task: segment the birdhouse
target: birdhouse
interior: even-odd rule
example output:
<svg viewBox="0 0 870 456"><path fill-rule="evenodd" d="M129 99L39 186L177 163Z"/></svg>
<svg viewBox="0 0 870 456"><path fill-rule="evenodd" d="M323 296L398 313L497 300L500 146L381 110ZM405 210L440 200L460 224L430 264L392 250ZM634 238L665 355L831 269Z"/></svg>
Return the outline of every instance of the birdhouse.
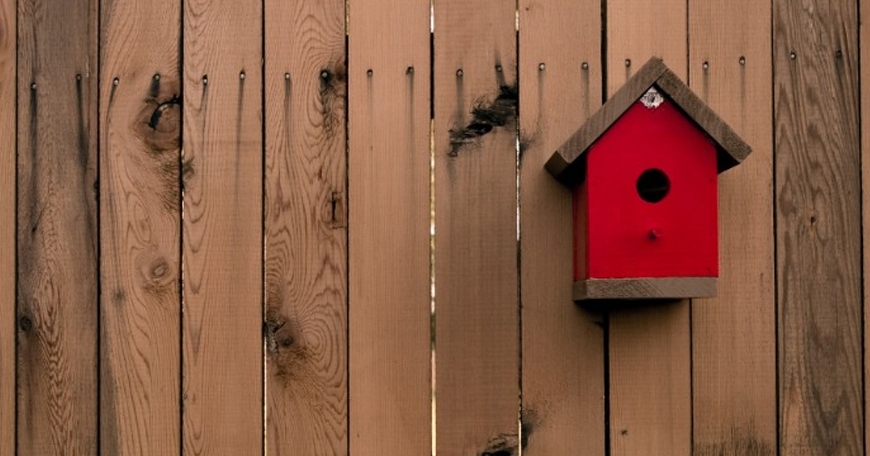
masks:
<svg viewBox="0 0 870 456"><path fill-rule="evenodd" d="M740 163L750 152L749 146L672 72L657 58L652 58L549 158L546 167L557 179L574 190L574 299L578 301L605 299L650 299L711 297L716 295L718 271L718 228L717 175Z"/></svg>

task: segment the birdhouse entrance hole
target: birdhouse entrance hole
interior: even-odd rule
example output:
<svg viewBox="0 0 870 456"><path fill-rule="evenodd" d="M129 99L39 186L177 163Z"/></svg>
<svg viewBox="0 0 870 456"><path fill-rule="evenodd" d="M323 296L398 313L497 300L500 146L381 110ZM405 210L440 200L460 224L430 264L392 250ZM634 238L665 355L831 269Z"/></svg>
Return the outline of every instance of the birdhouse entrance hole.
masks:
<svg viewBox="0 0 870 456"><path fill-rule="evenodd" d="M639 177L636 185L639 196L644 200L651 203L657 203L664 199L667 195L670 189L670 181L667 175L659 169L653 168L645 170Z"/></svg>

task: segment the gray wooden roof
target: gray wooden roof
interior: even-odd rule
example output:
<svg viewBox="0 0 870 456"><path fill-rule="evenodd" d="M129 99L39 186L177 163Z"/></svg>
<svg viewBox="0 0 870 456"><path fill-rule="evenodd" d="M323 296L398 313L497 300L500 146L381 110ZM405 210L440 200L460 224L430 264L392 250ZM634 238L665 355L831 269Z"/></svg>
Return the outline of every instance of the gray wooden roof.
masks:
<svg viewBox="0 0 870 456"><path fill-rule="evenodd" d="M571 186L581 183L585 176L585 153L596 140L600 137L642 96L653 86L674 103L702 130L712 139L716 146L718 154L718 170L721 172L737 165L749 155L751 148L677 76L657 57L653 57L634 75L553 154L546 164L546 169L564 184Z"/></svg>

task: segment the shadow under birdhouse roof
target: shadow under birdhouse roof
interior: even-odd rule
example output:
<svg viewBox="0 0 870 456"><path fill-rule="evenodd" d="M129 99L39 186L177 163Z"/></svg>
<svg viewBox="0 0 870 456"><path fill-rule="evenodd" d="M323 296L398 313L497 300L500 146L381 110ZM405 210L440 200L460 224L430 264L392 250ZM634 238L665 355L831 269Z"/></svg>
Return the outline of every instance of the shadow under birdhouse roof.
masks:
<svg viewBox="0 0 870 456"><path fill-rule="evenodd" d="M657 57L653 57L634 75L554 153L546 164L546 169L565 185L572 186L580 184L585 179L585 154L590 148L632 105L643 97L653 88L676 105L690 119L715 143L718 156L718 169L720 173L735 166L748 156L752 149L747 144L675 74Z"/></svg>

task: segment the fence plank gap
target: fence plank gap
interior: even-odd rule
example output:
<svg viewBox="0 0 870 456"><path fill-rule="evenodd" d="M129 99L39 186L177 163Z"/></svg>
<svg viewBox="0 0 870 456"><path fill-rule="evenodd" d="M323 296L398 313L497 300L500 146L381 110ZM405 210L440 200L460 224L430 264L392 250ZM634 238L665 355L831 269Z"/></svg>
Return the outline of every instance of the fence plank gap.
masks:
<svg viewBox="0 0 870 456"><path fill-rule="evenodd" d="M609 334L610 362L610 429L611 455L616 456L631 454L660 455L691 454L691 378L689 301L684 300L674 304L653 306L624 311L620 310L611 313ZM642 65L653 55L662 57L667 65L680 77L685 78L687 65L687 5L685 0L646 1L608 0L607 5L607 93L612 94Z"/></svg>
<svg viewBox="0 0 870 456"><path fill-rule="evenodd" d="M166 0L151 0L148 14L142 14L136 3L104 0L101 28L100 146L101 296L101 443L102 454L176 455L180 453L180 326L181 309L179 292L181 217L179 180L181 136L180 3Z"/></svg>
<svg viewBox="0 0 870 456"><path fill-rule="evenodd" d="M694 455L776 455L776 350L773 248L773 208L771 99L770 32L770 3L743 1L716 4L702 1L689 1L690 84L692 89L735 129L754 149L750 158L738 167L719 176L719 238L720 266L718 299L694 300L692 311Z"/></svg>
<svg viewBox="0 0 870 456"><path fill-rule="evenodd" d="M97 453L97 344L98 328L96 199L94 186L97 174L96 141L96 90L97 34L97 2L93 0L27 0L18 2L18 222L17 245L18 271L18 450L20 454L63 454L92 455Z"/></svg>
<svg viewBox="0 0 870 456"><path fill-rule="evenodd" d="M516 152L518 86L517 88L516 11L514 3L495 0L468 2L451 0L435 3L434 68L435 199L436 355L436 405L440 419L436 419L437 451L444 454L516 454L520 445L517 424L519 398Z"/></svg>
<svg viewBox="0 0 870 456"><path fill-rule="evenodd" d="M841 0L800 5L787 1L773 1L773 38L776 201L776 258L778 295L780 435L780 453L863 454L862 297L861 254L861 178L858 53L858 19L855 1Z"/></svg>
<svg viewBox="0 0 870 456"><path fill-rule="evenodd" d="M347 210L346 111L347 79L345 51L345 2L341 0L294 5L281 1L265 1L266 126L265 282L266 286L265 332L267 404L267 447L269 455L328 455L347 454Z"/></svg>
<svg viewBox="0 0 870 456"><path fill-rule="evenodd" d="M425 455L431 452L429 213L430 65L429 0L386 0L350 6L349 17L349 160L349 235L349 344L350 453L356 456L391 454Z"/></svg>
<svg viewBox="0 0 870 456"><path fill-rule="evenodd" d="M551 155L600 105L602 79L601 56L601 4L596 2L552 1L545 5L534 1L522 0L519 11L520 81L520 189L522 313L522 355L523 440L528 444L523 454L536 455L571 454L605 455L604 370L603 320L600 314L587 312L573 302L572 193L545 171L544 165Z"/></svg>
<svg viewBox="0 0 870 456"><path fill-rule="evenodd" d="M15 351L16 333L15 329L16 242L15 226L16 218L16 155L14 135L16 122L16 4L16 0L1 0L0 5L0 82L0 124L0 131L7 132L7 140L0 143L0 329L0 393L0 454L13 455L15 446Z"/></svg>
<svg viewBox="0 0 870 456"><path fill-rule="evenodd" d="M184 3L183 32L184 74L183 173L183 370L183 437L185 454L261 454L263 443L263 342L262 336L263 294L262 268L263 254L262 183L262 5L258 3L193 0Z"/></svg>

